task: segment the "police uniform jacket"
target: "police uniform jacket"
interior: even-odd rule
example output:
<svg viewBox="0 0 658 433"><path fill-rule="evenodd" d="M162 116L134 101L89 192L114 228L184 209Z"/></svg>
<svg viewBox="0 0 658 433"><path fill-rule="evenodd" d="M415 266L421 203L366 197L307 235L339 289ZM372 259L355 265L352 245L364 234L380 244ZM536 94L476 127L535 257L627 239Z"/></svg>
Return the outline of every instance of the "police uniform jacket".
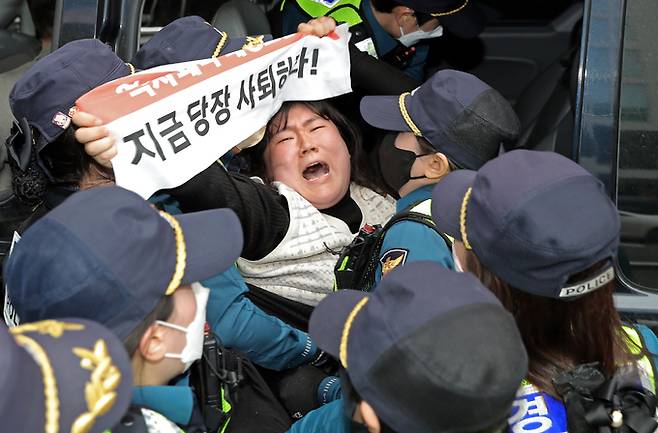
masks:
<svg viewBox="0 0 658 433"><path fill-rule="evenodd" d="M352 422L345 414L343 399L337 399L310 412L291 426L287 433L350 433L352 430Z"/></svg>
<svg viewBox="0 0 658 433"><path fill-rule="evenodd" d="M359 48L368 53L374 55L380 59L388 54L399 45L398 41L386 32L377 21L372 12L369 0L363 0L360 5L361 19L366 22L371 31L372 47L368 47L359 45ZM422 41L414 45L415 49L415 54L411 56L407 65L401 70L406 74L420 81L424 79L424 70L427 60L429 52L429 41ZM302 11L295 3L296 0L286 0L282 10L282 29L284 35L293 33L297 31L297 27L300 23L309 21L309 16ZM318 2L335 8L339 6L344 0L326 1Z"/></svg>
<svg viewBox="0 0 658 433"><path fill-rule="evenodd" d="M422 223L415 221L403 220L394 224L386 231L380 252L375 278L375 284L381 280L382 275L398 266L414 261L433 261L450 269L454 269L452 253L441 236L432 228ZM396 206L397 213L407 211L417 205L427 203L420 208L430 210L430 202L433 185L428 185L415 190L398 200Z"/></svg>

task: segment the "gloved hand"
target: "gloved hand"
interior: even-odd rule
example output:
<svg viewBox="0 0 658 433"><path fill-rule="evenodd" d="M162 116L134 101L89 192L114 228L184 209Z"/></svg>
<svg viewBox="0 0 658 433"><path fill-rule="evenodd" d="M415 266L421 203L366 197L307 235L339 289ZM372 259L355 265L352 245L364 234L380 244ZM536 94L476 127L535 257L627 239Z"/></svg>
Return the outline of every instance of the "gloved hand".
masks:
<svg viewBox="0 0 658 433"><path fill-rule="evenodd" d="M317 408L321 405L318 400L318 387L327 376L323 371L311 365L307 364L294 369L289 370L280 374L276 384L276 390L282 403L290 415L294 419L299 419L312 410Z"/></svg>

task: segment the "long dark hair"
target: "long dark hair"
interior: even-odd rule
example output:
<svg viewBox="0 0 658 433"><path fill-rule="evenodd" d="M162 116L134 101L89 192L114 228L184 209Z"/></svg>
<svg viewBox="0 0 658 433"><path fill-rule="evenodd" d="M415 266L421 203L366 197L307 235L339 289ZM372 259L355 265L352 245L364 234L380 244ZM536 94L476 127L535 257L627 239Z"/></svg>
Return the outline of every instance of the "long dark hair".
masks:
<svg viewBox="0 0 658 433"><path fill-rule="evenodd" d="M318 101L293 101L285 102L276 115L271 118L267 125L264 137L257 145L245 152L249 156L251 164L251 175L260 177L268 183L274 180L268 178L263 155L268 144L274 135L286 127L290 110L297 105L302 105L321 117L334 123L347 147L351 157L350 180L355 183L381 193L383 191L378 178L373 172L362 146L362 137L357 127L338 111L332 104L325 100Z"/></svg>
<svg viewBox="0 0 658 433"><path fill-rule="evenodd" d="M465 263L467 269L478 277L498 298L507 310L511 312L515 318L529 357L528 380L542 391L555 397L560 398L552 383L552 379L558 374L571 369L580 364L599 361L601 370L607 377L611 377L619 365L636 360L643 355L633 355L630 347L637 347L622 329L621 319L614 305L613 298L614 283L611 282L593 292L572 301L566 301L529 294L511 286L482 265L472 251L467 251ZM591 277L609 263L605 260L597 263L585 270L571 276L567 283L579 281Z"/></svg>

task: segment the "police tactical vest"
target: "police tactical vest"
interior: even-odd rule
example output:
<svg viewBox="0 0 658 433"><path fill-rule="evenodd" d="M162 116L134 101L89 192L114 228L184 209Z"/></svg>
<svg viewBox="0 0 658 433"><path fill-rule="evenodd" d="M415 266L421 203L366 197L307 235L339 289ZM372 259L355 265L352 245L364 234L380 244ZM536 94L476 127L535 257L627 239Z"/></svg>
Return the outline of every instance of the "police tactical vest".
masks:
<svg viewBox="0 0 658 433"><path fill-rule="evenodd" d="M381 248L387 231L394 225L403 221L412 221L427 226L436 232L446 243L449 249L452 247L453 239L438 230L431 217L431 198L410 206L405 210L393 216L383 227L379 225L371 226L366 224L352 242L341 250L334 271L335 277L334 290L351 289L366 291L370 291L374 284L376 271L381 253Z"/></svg>
<svg viewBox="0 0 658 433"><path fill-rule="evenodd" d="M351 35L350 42L358 49L377 59L380 59L402 70L408 66L416 51L398 42L393 49L382 54L375 41L374 32L369 22L364 16L362 0L284 0L281 3L281 11L283 11L286 3L288 1L304 15L310 19L325 16L332 17L338 24L347 23L350 28Z"/></svg>

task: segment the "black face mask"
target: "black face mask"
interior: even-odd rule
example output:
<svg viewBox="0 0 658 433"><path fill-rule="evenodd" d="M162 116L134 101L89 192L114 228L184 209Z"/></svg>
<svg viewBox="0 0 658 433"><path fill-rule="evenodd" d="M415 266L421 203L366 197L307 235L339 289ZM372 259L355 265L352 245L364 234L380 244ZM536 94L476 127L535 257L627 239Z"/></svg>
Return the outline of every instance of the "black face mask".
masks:
<svg viewBox="0 0 658 433"><path fill-rule="evenodd" d="M431 154L427 153L418 155L410 151L399 149L394 144L398 133L391 133L384 136L379 148L379 162L383 178L387 185L396 192L410 180L426 178L426 176L411 176L410 173L413 165L416 159Z"/></svg>

